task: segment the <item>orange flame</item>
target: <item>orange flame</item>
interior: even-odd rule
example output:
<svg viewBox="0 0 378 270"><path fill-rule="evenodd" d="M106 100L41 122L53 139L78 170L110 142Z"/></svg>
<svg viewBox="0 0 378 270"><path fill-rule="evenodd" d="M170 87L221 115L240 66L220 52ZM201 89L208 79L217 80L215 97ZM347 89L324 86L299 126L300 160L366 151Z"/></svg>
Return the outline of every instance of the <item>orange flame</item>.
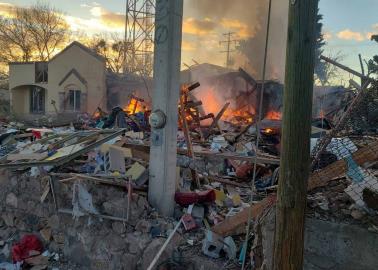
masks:
<svg viewBox="0 0 378 270"><path fill-rule="evenodd" d="M139 101L134 98L131 98L129 103L125 108L124 106L123 110L131 114L134 114L143 111L143 105Z"/></svg>
<svg viewBox="0 0 378 270"><path fill-rule="evenodd" d="M253 117L252 113L246 110L237 110L227 109L222 118L224 120L230 122L234 124L242 123L243 124L249 124L253 122Z"/></svg>
<svg viewBox="0 0 378 270"><path fill-rule="evenodd" d="M275 111L272 111L268 112L265 118L271 120L281 120L282 116L281 112Z"/></svg>
<svg viewBox="0 0 378 270"><path fill-rule="evenodd" d="M203 89L195 93L196 98L202 101L203 103L202 107L206 114L211 114L217 115L221 110L225 104L230 100L226 100L217 93L213 87L207 89ZM253 108L243 109L234 109L231 104L230 107L226 110L221 119L224 121L230 122L236 124L241 124L239 123L248 124L253 121L253 116L255 112Z"/></svg>

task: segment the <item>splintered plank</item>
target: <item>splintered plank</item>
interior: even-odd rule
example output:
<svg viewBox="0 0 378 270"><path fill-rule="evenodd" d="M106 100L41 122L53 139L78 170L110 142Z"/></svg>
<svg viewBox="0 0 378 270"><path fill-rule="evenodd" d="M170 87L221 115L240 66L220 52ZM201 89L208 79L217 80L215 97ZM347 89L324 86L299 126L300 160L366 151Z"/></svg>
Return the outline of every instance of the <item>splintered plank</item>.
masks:
<svg viewBox="0 0 378 270"><path fill-rule="evenodd" d="M222 222L212 227L211 230L215 233L224 237L232 234L236 228L244 224L248 221L249 213L251 209L251 218L252 220L261 215L262 213L276 202L276 195L270 195L263 200L253 205L230 217L226 219Z"/></svg>

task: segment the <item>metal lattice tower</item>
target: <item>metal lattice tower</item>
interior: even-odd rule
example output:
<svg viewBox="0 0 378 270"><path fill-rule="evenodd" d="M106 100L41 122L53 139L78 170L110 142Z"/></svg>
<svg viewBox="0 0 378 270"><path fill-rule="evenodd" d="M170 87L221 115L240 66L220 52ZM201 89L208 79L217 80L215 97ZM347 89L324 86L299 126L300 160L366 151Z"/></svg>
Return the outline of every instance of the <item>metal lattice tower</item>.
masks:
<svg viewBox="0 0 378 270"><path fill-rule="evenodd" d="M221 51L221 53L226 53L226 66L227 68L231 68L233 62L230 54L236 50L231 48L234 43L234 47L239 41L240 40L235 40L231 39L232 37L235 33L233 32L229 32L224 34L223 35L228 39L219 42L220 45L226 44L226 49L225 51Z"/></svg>
<svg viewBox="0 0 378 270"><path fill-rule="evenodd" d="M125 56L124 72L137 74L145 76L149 76L152 74L153 66L154 33L155 11L155 4L156 0L126 0L126 13L125 36L125 41L126 45Z"/></svg>

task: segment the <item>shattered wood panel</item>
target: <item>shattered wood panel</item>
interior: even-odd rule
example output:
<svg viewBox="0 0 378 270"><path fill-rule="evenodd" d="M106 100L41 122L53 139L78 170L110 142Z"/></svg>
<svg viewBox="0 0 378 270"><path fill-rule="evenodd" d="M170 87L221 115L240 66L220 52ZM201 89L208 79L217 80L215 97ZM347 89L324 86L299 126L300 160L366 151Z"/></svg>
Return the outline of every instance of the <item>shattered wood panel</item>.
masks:
<svg viewBox="0 0 378 270"><path fill-rule="evenodd" d="M330 181L335 178L343 176L348 169L346 161L343 159L335 162L329 165L323 169L316 172L312 173L309 179L308 186L308 190L311 190L315 188L325 186ZM364 167L365 166L373 163L378 161L378 142L374 142L365 147L358 150L352 154L354 161L359 165Z"/></svg>

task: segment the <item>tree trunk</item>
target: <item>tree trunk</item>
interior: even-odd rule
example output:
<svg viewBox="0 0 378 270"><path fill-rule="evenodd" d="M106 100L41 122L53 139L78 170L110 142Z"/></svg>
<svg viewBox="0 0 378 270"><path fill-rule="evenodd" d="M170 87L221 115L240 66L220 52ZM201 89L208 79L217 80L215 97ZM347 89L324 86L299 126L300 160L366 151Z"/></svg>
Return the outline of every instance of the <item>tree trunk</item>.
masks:
<svg viewBox="0 0 378 270"><path fill-rule="evenodd" d="M287 45L285 85L282 130L281 166L276 217L276 226L274 260L274 270L298 270L303 269L304 229L304 217L306 205L307 183L309 175L310 161L310 137L312 113L312 99L314 76L315 44L315 28L317 5L318 0L291 0L289 10L288 36Z"/></svg>

